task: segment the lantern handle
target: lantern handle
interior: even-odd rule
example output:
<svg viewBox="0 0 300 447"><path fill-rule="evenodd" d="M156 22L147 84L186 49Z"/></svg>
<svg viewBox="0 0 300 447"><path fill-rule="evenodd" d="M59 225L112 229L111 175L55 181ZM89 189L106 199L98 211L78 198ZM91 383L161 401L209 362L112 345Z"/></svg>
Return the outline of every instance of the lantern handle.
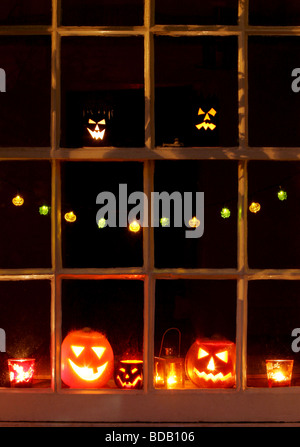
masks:
<svg viewBox="0 0 300 447"><path fill-rule="evenodd" d="M171 330L176 330L178 333L179 340L178 343L178 357L180 357L180 353L181 339L181 333L179 329L174 327L175 328L170 328L165 331L162 337L161 344L160 346L159 357L161 357L161 353L163 346L164 338L167 332Z"/></svg>

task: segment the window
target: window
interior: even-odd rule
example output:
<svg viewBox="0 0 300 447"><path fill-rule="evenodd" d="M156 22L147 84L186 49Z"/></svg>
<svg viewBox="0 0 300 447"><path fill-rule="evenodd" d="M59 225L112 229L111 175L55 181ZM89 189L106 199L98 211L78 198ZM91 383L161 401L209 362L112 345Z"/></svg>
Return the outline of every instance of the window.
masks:
<svg viewBox="0 0 300 447"><path fill-rule="evenodd" d="M206 2L170 0L75 0L22 1L14 3L4 0L0 14L0 231L0 393L1 397L0 420L36 422L127 423L187 423L292 422L299 419L300 365L297 342L299 323L299 193L300 189L297 73L300 29L298 1L212 0ZM270 386L267 374L267 361L293 361L291 386ZM170 208L152 203L153 192L168 194ZM18 382L13 373L23 367L23 383ZM8 360L20 358L27 361L14 367ZM193 237L199 226L205 230L201 237ZM204 193L204 203L197 202L198 192ZM147 216L149 225L139 225Z"/></svg>

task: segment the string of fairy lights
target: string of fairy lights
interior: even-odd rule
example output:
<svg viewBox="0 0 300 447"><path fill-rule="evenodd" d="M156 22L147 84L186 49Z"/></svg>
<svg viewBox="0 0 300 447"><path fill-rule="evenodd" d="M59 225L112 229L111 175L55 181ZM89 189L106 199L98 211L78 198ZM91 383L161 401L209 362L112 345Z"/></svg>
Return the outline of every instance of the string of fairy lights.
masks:
<svg viewBox="0 0 300 447"><path fill-rule="evenodd" d="M132 220L128 225L128 230L134 233L138 233L141 229L141 223L137 220ZM69 223L74 223L78 219L76 214L72 209L64 214L64 220ZM12 202L14 206L19 207L24 205L25 201L23 195L18 194L12 198ZM249 211L254 214L257 214L261 209L261 204L256 201L252 201L249 206ZM220 216L224 219L228 219L231 215L231 209L227 206L223 206L220 211ZM44 204L39 207L39 214L45 216L49 215L51 211L51 206ZM286 190L280 187L277 191L277 196L278 200L283 201L287 200L287 194ZM191 228L198 228L201 223L197 216L193 216L188 223ZM170 221L169 217L160 217L160 225L163 227L170 227ZM104 229L107 225L107 220L103 217L98 220L97 225L99 229Z"/></svg>

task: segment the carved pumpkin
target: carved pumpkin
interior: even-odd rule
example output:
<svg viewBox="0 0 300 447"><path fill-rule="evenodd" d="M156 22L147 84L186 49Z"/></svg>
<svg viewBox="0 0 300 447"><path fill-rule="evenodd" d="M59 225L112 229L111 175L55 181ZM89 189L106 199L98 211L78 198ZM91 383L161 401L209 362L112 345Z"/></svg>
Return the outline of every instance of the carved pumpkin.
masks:
<svg viewBox="0 0 300 447"><path fill-rule="evenodd" d="M195 125L198 130L203 129L206 131L208 129L210 129L212 132L216 127L216 123L215 125L212 121L211 123L211 117L215 117L216 113L217 113L215 109L212 106L208 112L203 111L201 107L198 110L198 115L205 115L203 121L200 123Z"/></svg>
<svg viewBox="0 0 300 447"><path fill-rule="evenodd" d="M124 358L119 361L115 370L114 378L116 384L119 388L126 389L141 389L143 385L143 360L135 359L130 359Z"/></svg>
<svg viewBox="0 0 300 447"><path fill-rule="evenodd" d="M87 328L79 330L72 331L67 335L63 341L61 348L61 378L65 384L72 388L100 388L106 385L113 373L114 361L113 349L104 334Z"/></svg>
<svg viewBox="0 0 300 447"><path fill-rule="evenodd" d="M92 107L91 109L85 110L84 115L85 138L85 142L95 143L97 146L106 140L107 133L109 130L110 124L113 114L113 110L108 107L102 107L98 108Z"/></svg>
<svg viewBox="0 0 300 447"><path fill-rule="evenodd" d="M219 341L211 340L205 341L197 340L191 346L186 356L186 371L189 378L197 387L204 388L224 388L233 387L235 384L235 343L228 341Z"/></svg>

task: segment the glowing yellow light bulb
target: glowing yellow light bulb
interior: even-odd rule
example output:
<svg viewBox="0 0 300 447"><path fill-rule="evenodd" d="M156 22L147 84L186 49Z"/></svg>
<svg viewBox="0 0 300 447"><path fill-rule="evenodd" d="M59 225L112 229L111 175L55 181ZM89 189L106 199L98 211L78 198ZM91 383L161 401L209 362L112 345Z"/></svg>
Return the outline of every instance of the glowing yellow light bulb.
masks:
<svg viewBox="0 0 300 447"><path fill-rule="evenodd" d="M102 218L98 220L98 228L103 229L101 228L105 228L106 224L106 219L104 218Z"/></svg>
<svg viewBox="0 0 300 447"><path fill-rule="evenodd" d="M16 206L22 206L24 202L24 200L22 196L18 195L16 196L12 199L12 203Z"/></svg>
<svg viewBox="0 0 300 447"><path fill-rule="evenodd" d="M67 212L64 217L67 222L75 222L77 218L73 211L69 211L71 212Z"/></svg>
<svg viewBox="0 0 300 447"><path fill-rule="evenodd" d="M136 221L132 221L129 226L129 229L130 231L135 233L139 231L141 227L139 223Z"/></svg>
<svg viewBox="0 0 300 447"><path fill-rule="evenodd" d="M255 213L259 212L261 208L261 205L260 204L256 202L252 202L250 206L249 207L250 212Z"/></svg>
<svg viewBox="0 0 300 447"><path fill-rule="evenodd" d="M196 217L193 217L193 218L189 220L189 225L191 228L195 228L199 227L200 223L200 219L199 221Z"/></svg>

